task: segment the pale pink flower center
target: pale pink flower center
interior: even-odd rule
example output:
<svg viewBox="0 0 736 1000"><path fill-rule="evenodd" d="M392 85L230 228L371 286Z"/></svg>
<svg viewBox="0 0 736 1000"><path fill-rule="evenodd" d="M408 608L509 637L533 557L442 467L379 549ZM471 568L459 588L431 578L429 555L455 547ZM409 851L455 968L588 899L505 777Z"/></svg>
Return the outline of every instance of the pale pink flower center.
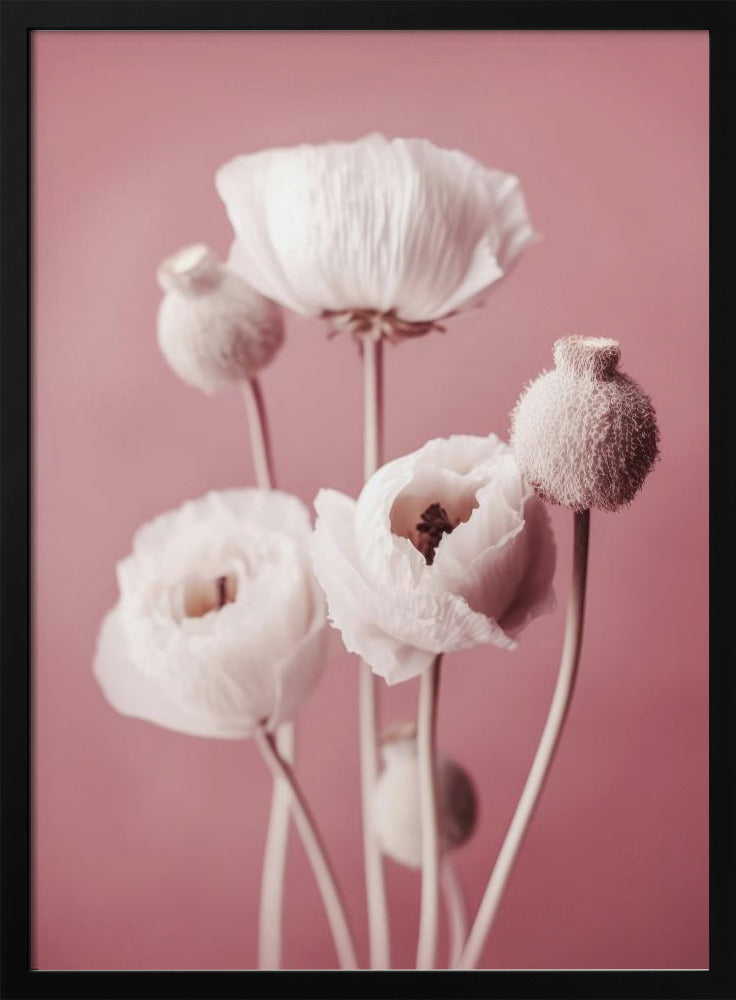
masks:
<svg viewBox="0 0 736 1000"><path fill-rule="evenodd" d="M190 618L200 618L212 611L221 609L226 604L235 602L238 587L236 575L232 574L218 576L213 580L196 577L187 580L184 587L184 616Z"/></svg>

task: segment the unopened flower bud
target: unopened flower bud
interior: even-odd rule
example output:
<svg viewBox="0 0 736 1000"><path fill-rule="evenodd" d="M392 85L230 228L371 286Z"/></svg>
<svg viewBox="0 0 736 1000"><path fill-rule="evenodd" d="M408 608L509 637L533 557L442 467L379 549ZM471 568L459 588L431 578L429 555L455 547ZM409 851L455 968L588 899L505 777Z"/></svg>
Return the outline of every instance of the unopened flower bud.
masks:
<svg viewBox="0 0 736 1000"><path fill-rule="evenodd" d="M385 731L382 738L382 754L385 766L376 785L373 800L373 818L376 832L383 851L396 861L409 867L419 868L422 862L422 823L419 788L419 767L417 755L416 728L412 723L402 723ZM455 848L467 841L474 829L477 813L477 799L472 781L466 771L455 762L441 756L437 760L437 800L440 848L442 852Z"/></svg>
<svg viewBox="0 0 736 1000"><path fill-rule="evenodd" d="M157 273L159 283L166 293L159 309L157 326L158 342L164 356L175 373L187 383L208 392L252 376L270 362L284 341L283 322L280 308L247 284L244 280L221 264L210 249L201 243L184 248L162 262Z"/></svg>
<svg viewBox="0 0 736 1000"><path fill-rule="evenodd" d="M568 337L554 344L555 368L538 376L522 393L511 416L511 443L522 471L535 492L545 500L581 511L594 507L614 511L632 501L658 456L659 433L652 403L641 387L618 369L620 347L617 341L606 338Z"/></svg>

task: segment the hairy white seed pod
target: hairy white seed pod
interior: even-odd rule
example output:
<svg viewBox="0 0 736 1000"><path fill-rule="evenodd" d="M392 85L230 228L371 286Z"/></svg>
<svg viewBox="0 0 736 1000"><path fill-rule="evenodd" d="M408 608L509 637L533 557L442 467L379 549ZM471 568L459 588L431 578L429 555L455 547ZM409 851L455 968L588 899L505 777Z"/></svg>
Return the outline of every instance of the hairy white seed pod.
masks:
<svg viewBox="0 0 736 1000"><path fill-rule="evenodd" d="M380 845L385 853L399 863L415 868L422 867L422 825L419 786L419 765L417 756L416 727L411 723L403 723L386 730L382 736L382 752L384 767L376 785L373 798L373 821ZM440 755L437 764L437 796L440 848L442 852L455 848L466 842L474 830L477 814L477 799L472 781L468 773L458 764Z"/></svg>
<svg viewBox="0 0 736 1000"><path fill-rule="evenodd" d="M209 393L255 374L271 361L284 339L283 322L280 307L249 286L244 280L221 264L210 249L201 243L184 248L162 262L158 270L159 283L166 293L159 309L157 326L158 342L163 355L176 374L190 385Z"/></svg>
<svg viewBox="0 0 736 1000"><path fill-rule="evenodd" d="M553 351L556 368L538 376L522 393L511 416L511 443L520 466L531 486L542 499L580 511L592 508L614 511L632 501L658 456L659 433L652 403L641 387L618 369L620 347L617 341L606 338L570 337L556 341Z"/></svg>

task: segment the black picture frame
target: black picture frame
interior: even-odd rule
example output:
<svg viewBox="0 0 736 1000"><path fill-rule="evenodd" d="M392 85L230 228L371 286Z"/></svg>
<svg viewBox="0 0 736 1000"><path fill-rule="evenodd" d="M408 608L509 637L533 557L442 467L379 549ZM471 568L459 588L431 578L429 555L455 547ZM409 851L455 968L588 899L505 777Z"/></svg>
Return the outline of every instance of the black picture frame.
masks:
<svg viewBox="0 0 736 1000"><path fill-rule="evenodd" d="M730 618L736 605L736 586L731 565L736 549L733 536L735 439L730 375L734 371L731 233L735 232L733 138L736 96L736 7L733 2L609 2L534 0L392 2L388 0L251 0L76 0L4 0L0 4L1 226L0 477L0 606L2 669L0 675L0 771L1 811L0 996L7 998L46 997L292 997L304 992L327 998L359 993L368 996L563 998L736 998L736 927L734 791L736 787L733 729L735 652ZM382 29L607 30L708 30L711 44L711 400L711 728L711 899L710 968L706 971L649 971L307 972L49 972L30 969L31 922L30 883L33 842L30 784L32 776L32 659L32 392L31 95L30 42L34 30L264 30Z"/></svg>

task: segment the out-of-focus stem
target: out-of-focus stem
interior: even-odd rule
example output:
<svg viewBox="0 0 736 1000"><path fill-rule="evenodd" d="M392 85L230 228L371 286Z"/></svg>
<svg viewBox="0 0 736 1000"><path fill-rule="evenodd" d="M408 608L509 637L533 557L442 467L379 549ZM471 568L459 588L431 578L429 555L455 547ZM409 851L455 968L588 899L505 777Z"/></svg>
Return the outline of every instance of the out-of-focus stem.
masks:
<svg viewBox="0 0 736 1000"><path fill-rule="evenodd" d="M255 477L257 486L262 489L270 489L275 487L275 478L268 425L264 401L258 377L244 378L240 383L246 409Z"/></svg>
<svg viewBox="0 0 736 1000"><path fill-rule="evenodd" d="M290 794L282 782L275 781L273 790L262 872L259 917L258 959L260 969L278 970L281 964L282 944L284 880L288 843L289 805ZM240 382L245 404L255 478L258 488L268 490L276 487L265 403L259 381L255 376ZM295 763L296 743L295 724L288 722L280 726L275 737L280 755L291 765Z"/></svg>
<svg viewBox="0 0 736 1000"><path fill-rule="evenodd" d="M419 785L422 839L422 877L419 932L416 963L417 969L426 970L435 968L439 920L439 879L440 861L436 781L436 728L441 656L438 656L420 678L419 699L417 721L417 750L419 765Z"/></svg>
<svg viewBox="0 0 736 1000"><path fill-rule="evenodd" d="M450 969L455 968L460 959L467 935L467 910L463 891L450 858L446 856L441 861L441 881L449 930L449 952L448 965Z"/></svg>
<svg viewBox="0 0 736 1000"><path fill-rule="evenodd" d="M303 794L291 767L279 754L274 737L262 729L255 734L256 742L265 761L277 782L281 782L288 790L295 823L314 873L322 897L341 968L354 970L358 968L357 957L342 898L319 833Z"/></svg>
<svg viewBox="0 0 736 1000"><path fill-rule="evenodd" d="M259 922L259 937L258 950L259 968L263 970L278 970L281 965L282 949L284 881L288 842L288 832L290 793L284 783L274 780L270 815L262 871ZM282 758L293 767L295 760L295 747L296 737L294 723L287 722L278 727L276 734L277 749Z"/></svg>
<svg viewBox="0 0 736 1000"><path fill-rule="evenodd" d="M552 702L538 748L518 805L490 878L458 967L462 969L474 969L482 953L516 857L544 785L561 733L573 694L582 641L586 587L590 511L574 513L574 539L571 589L569 594L564 642L558 676Z"/></svg>

